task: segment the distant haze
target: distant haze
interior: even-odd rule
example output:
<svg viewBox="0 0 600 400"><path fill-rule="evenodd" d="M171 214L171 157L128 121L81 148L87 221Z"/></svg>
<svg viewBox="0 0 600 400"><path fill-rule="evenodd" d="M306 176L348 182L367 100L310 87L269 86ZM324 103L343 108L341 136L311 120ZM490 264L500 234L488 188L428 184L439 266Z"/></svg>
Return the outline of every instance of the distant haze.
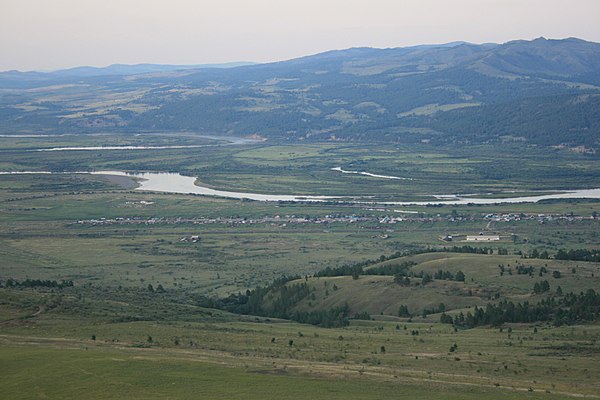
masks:
<svg viewBox="0 0 600 400"><path fill-rule="evenodd" d="M600 42L600 1L594 0L417 0L221 0L217 1L191 0L0 0L0 70L49 70L82 65L103 66L115 63L135 64L141 63L191 64L249 61L263 62L287 59L328 50L362 46L389 47L458 41L499 43L516 39L579 37L586 40Z"/></svg>

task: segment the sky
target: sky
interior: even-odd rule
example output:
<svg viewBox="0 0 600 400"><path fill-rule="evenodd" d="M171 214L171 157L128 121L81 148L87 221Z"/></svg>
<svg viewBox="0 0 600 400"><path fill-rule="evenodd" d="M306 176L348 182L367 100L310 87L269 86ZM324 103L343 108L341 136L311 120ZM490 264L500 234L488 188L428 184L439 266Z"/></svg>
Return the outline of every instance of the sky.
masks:
<svg viewBox="0 0 600 400"><path fill-rule="evenodd" d="M102 66L118 63L200 64L239 61L265 62L283 60L330 50L364 46L384 48L458 41L499 43L519 39L578 37L590 41L600 42L600 0L447 0L123 0L0 0L0 70L50 70L83 65Z"/></svg>

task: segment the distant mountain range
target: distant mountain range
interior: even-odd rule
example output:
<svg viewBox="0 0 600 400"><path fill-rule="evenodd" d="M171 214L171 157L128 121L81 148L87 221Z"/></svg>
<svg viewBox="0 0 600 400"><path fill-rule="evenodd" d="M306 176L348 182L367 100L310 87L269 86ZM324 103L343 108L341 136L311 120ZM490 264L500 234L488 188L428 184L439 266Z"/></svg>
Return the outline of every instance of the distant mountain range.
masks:
<svg viewBox="0 0 600 400"><path fill-rule="evenodd" d="M191 130L215 134L258 135L275 140L323 141L329 140L445 143L472 143L517 141L526 144L578 147L593 150L600 147L600 44L573 38L558 40L541 39L477 45L463 42L387 49L359 48L332 51L282 62L250 65L184 66L142 64L133 66L115 65L104 68L83 67L49 73L0 72L0 117L5 131L50 130L88 132L111 129L120 131Z"/></svg>
<svg viewBox="0 0 600 400"><path fill-rule="evenodd" d="M38 84L47 82L58 79L67 79L82 78L104 76L118 76L179 71L194 69L219 68L233 68L243 66L254 65L257 63L251 62L229 62L231 63L211 64L183 65L155 64L113 64L106 67L83 66L51 71L29 71L23 72L15 70L0 72L0 84L4 85L14 82L19 82L22 84L27 80L30 85L33 81Z"/></svg>

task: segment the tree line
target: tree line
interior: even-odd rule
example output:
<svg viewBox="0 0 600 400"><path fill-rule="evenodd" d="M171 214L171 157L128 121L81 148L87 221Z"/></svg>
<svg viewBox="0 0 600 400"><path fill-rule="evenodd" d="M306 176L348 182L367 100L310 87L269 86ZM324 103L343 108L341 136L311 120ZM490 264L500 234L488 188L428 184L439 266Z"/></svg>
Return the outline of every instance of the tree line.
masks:
<svg viewBox="0 0 600 400"><path fill-rule="evenodd" d="M3 282L0 280L0 287L11 288L33 288L38 287L51 288L55 288L62 289L66 287L73 287L74 285L72 280L63 280L59 281L53 280L28 279L21 281L10 278Z"/></svg>
<svg viewBox="0 0 600 400"><path fill-rule="evenodd" d="M555 259L560 260L586 261L589 262L600 262L600 249L591 250L585 249L575 249L567 250L561 249L555 254Z"/></svg>
<svg viewBox="0 0 600 400"><path fill-rule="evenodd" d="M597 321L600 317L600 294L589 288L586 292L580 292L579 294L569 293L561 297L553 296L542 300L535 304L531 304L526 301L522 303L513 303L512 301L504 300L496 304L488 303L485 308L475 307L473 312L460 313L453 318L443 312L440 318L440 322L453 324L458 327L469 328L486 325L497 326L508 323L552 322L555 326L570 325L575 323Z"/></svg>

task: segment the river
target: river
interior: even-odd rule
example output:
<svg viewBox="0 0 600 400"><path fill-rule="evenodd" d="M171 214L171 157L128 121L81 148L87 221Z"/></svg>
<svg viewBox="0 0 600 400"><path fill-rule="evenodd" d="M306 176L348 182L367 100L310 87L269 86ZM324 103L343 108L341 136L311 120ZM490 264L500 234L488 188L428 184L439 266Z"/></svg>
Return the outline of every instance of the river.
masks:
<svg viewBox="0 0 600 400"><path fill-rule="evenodd" d="M368 197L358 198L343 196L297 195L293 194L283 195L237 192L214 189L196 184L196 178L175 173L160 173L154 172L132 173L121 171L66 172L32 171L23 171L19 172L0 172L0 175L39 174L62 174L66 173L103 175L126 176L138 179L139 186L134 190L181 194L192 194L228 198L278 202L279 201L325 202L329 201L359 204L371 204L405 206L460 205L474 204L483 205L511 203L538 202L543 200L584 198L589 199L600 199L600 188L563 191L557 190L556 193L539 195L505 198L480 198L462 195L431 195L432 200L422 201L370 201Z"/></svg>

